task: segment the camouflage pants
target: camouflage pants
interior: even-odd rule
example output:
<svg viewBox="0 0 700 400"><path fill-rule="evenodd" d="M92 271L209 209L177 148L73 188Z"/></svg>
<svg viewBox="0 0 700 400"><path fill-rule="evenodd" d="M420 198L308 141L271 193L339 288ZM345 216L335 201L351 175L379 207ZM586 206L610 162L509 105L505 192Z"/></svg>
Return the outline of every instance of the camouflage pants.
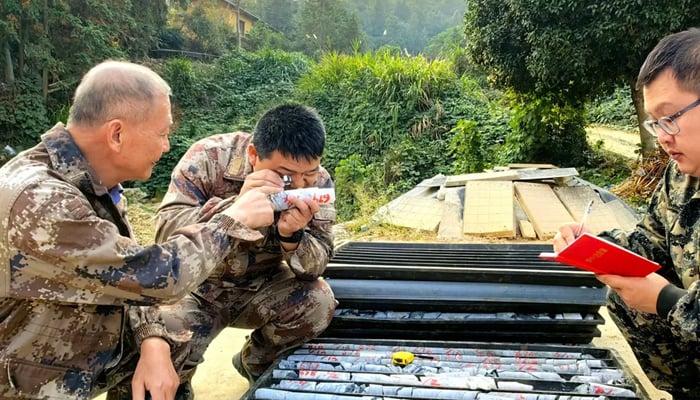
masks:
<svg viewBox="0 0 700 400"><path fill-rule="evenodd" d="M298 280L288 267L284 266L256 291L244 290L233 287L224 289L211 303L194 294L189 295L173 305L161 306L164 321L171 332L192 331L191 352L186 363L193 368L203 361L203 355L208 346L225 327L233 327L254 330L241 350L243 364L254 374L259 376L286 350L298 346L322 333L331 321L337 303L329 285L322 279L307 281Z"/></svg>
<svg viewBox="0 0 700 400"><path fill-rule="evenodd" d="M655 386L672 394L674 400L695 399L700 388L700 350L697 341L688 340L676 330L671 328L668 322L655 315L640 312L627 308L622 300L614 291L610 290L608 296L608 309L613 320L631 347L643 370Z"/></svg>
<svg viewBox="0 0 700 400"><path fill-rule="evenodd" d="M132 400L131 379L139 359L139 352L136 346L133 332L128 328L124 336L122 356L119 362L116 366L105 371L100 377L95 385L96 387L93 394L96 396L107 391L107 400ZM186 364L191 344L186 342L171 344L171 359L176 370L179 374L181 382L188 381L191 377L190 369ZM188 396L181 396L179 392L175 400L182 400L192 398Z"/></svg>

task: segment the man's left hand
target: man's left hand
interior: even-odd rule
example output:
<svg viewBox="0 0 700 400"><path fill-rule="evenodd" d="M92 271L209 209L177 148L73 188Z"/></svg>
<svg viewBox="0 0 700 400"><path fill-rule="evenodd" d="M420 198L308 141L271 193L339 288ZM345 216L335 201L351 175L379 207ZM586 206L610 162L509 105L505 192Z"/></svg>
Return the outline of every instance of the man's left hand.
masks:
<svg viewBox="0 0 700 400"><path fill-rule="evenodd" d="M171 360L170 353L170 346L165 340L159 337L150 337L143 340L141 347L141 353L131 383L133 400L144 400L146 391L149 392L152 400L170 400L174 399L177 389L180 383L178 375Z"/></svg>
<svg viewBox="0 0 700 400"><path fill-rule="evenodd" d="M657 300L662 289L669 284L668 280L655 272L644 277L627 277L616 275L596 275L597 279L608 286L613 290L618 293L628 307L644 312L653 314L657 314Z"/></svg>
<svg viewBox="0 0 700 400"><path fill-rule="evenodd" d="M311 220L315 213L319 211L320 207L316 202L310 199L304 199L297 197L296 198L290 199L293 206L289 209L281 212L277 225L277 229L279 234L286 237L290 236L295 232L305 228Z"/></svg>

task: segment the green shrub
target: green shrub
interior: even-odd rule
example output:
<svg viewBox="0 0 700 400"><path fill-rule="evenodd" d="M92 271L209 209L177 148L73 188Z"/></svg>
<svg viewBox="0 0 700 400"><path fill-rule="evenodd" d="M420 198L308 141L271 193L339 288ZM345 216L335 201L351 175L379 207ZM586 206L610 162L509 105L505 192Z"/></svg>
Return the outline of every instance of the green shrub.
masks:
<svg viewBox="0 0 700 400"><path fill-rule="evenodd" d="M358 217L371 215L376 209L387 202L395 192L392 188L386 189L382 181L383 173L382 166L378 164L366 165L361 160L359 155L355 154L341 161L334 171L336 192L336 208L339 222L349 221Z"/></svg>
<svg viewBox="0 0 700 400"><path fill-rule="evenodd" d="M512 131L507 137L501 156L504 163L550 163L563 167L584 165L588 148L585 129L585 118L583 110L568 104L562 104L555 97L539 97L532 95L520 95L513 98L513 118L511 122Z"/></svg>
<svg viewBox="0 0 700 400"><path fill-rule="evenodd" d="M0 144L0 148L9 145L16 150L25 149L34 145L39 141L41 135L53 125L48 118L48 112L41 91L41 84L27 79L18 79L13 85L0 85Z"/></svg>
<svg viewBox="0 0 700 400"><path fill-rule="evenodd" d="M637 129L637 118L629 86L621 86L616 88L613 92L605 96L601 96L590 103L587 108L587 114L589 122L632 129Z"/></svg>
<svg viewBox="0 0 700 400"><path fill-rule="evenodd" d="M481 134L477 128L477 124L475 121L463 120L459 120L457 126L450 131L453 135L449 148L451 154L457 155L453 164L453 171L456 173L462 173L479 172L485 169L487 165L487 156L483 139Z"/></svg>
<svg viewBox="0 0 700 400"><path fill-rule="evenodd" d="M325 121L328 133L328 144L324 164L334 170L341 161L356 153L365 165L383 164L383 187L406 188L438 173L449 171L454 160L453 155L448 150L453 128L460 119L475 120L484 125L492 116L489 111L490 103L480 92L478 85L467 77L461 78L456 75L451 64L443 59L430 61L422 57L404 57L398 52L385 49L377 52L348 55L328 53L299 82L300 100L317 108ZM490 138L491 131L484 134Z"/></svg>

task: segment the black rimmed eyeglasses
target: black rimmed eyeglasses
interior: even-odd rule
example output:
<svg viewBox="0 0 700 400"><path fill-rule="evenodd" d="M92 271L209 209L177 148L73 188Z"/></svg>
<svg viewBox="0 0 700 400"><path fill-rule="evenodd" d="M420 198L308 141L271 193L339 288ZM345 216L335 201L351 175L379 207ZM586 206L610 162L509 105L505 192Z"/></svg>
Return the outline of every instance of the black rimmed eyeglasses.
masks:
<svg viewBox="0 0 700 400"><path fill-rule="evenodd" d="M674 114L669 116L662 117L656 120L648 119L642 124L652 136L657 137L659 133L659 129L665 133L672 136L680 133L680 128L676 121L679 118L685 113L699 105L700 105L700 98Z"/></svg>

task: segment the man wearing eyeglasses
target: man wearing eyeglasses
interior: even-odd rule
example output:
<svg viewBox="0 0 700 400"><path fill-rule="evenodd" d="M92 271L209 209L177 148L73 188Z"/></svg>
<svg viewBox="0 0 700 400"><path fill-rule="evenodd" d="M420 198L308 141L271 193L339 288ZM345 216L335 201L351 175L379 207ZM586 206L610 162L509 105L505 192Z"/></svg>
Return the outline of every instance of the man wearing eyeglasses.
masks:
<svg viewBox="0 0 700 400"><path fill-rule="evenodd" d="M612 275L596 275L597 279L609 286L608 308L612 318L629 343L646 374L657 387L672 394L674 400L695 399L700 398L700 138L700 29L691 29L664 37L647 57L639 72L637 86L643 90L646 111L650 118L643 125L652 134L671 159L660 182L651 197L648 211L639 224L630 232L612 230L599 235L661 264L660 271L641 278ZM576 224L568 224L561 227L554 241L554 250L558 251L575 239Z"/></svg>

